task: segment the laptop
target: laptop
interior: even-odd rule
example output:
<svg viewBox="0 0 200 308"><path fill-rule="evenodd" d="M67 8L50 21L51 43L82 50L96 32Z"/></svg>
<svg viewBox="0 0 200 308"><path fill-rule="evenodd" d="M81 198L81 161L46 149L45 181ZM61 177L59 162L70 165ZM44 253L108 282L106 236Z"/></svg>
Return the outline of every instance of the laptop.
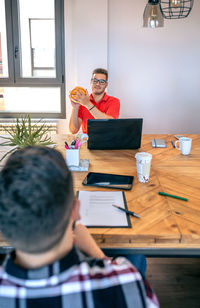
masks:
<svg viewBox="0 0 200 308"><path fill-rule="evenodd" d="M130 118L126 119L89 119L87 122L87 133L89 137L87 145L88 149L93 150L106 150L129 149L136 149L140 148L141 142L142 129L143 119L141 118Z"/></svg>

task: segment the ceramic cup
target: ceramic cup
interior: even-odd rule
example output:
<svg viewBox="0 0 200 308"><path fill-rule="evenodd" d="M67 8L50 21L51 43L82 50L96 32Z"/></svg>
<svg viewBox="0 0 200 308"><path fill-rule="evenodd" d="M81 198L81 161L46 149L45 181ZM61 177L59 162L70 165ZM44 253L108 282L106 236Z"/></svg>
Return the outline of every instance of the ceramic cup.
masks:
<svg viewBox="0 0 200 308"><path fill-rule="evenodd" d="M153 156L149 153L141 152L137 152L135 156L136 160L137 172L138 181L142 183L148 182L149 180L150 173L150 169L152 157Z"/></svg>
<svg viewBox="0 0 200 308"><path fill-rule="evenodd" d="M186 137L182 137L180 138L178 139L180 140L175 141L175 145L176 149L180 150L182 155L189 155L191 150L192 140L191 138ZM179 147L178 145L179 143Z"/></svg>

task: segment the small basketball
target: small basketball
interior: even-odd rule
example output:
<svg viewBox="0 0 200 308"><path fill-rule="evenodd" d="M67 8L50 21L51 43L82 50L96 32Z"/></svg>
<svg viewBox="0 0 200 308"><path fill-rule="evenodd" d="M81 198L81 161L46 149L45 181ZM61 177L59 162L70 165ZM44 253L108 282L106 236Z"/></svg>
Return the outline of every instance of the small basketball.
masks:
<svg viewBox="0 0 200 308"><path fill-rule="evenodd" d="M84 88L78 86L76 87L71 91L70 95L70 99L72 99L72 100L77 98L76 90L77 92L77 90L81 91L85 96L86 94L86 92Z"/></svg>

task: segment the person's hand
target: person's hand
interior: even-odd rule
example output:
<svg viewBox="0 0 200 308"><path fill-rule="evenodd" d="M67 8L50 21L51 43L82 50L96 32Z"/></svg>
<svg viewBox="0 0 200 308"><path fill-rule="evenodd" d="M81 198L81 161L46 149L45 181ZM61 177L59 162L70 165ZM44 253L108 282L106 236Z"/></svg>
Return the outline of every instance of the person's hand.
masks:
<svg viewBox="0 0 200 308"><path fill-rule="evenodd" d="M78 90L74 93L76 93L76 97L72 98L74 99L71 98L72 103L77 104L79 104L87 108L91 103L90 103L88 91L86 90L85 89L86 93L85 95L82 91L81 91L77 89Z"/></svg>
<svg viewBox="0 0 200 308"><path fill-rule="evenodd" d="M70 91L69 98L73 109L78 109L80 107L80 103L74 99L72 99L70 94L72 93Z"/></svg>

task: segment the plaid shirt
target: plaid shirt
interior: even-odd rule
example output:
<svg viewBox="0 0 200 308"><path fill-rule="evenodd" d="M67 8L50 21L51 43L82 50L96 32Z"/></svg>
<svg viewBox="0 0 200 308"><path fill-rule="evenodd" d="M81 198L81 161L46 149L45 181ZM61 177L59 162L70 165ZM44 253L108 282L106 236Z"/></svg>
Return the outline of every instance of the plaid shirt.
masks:
<svg viewBox="0 0 200 308"><path fill-rule="evenodd" d="M157 299L148 284L142 278L139 272L133 267L129 261L122 257L119 257L112 262L106 258L102 260L88 258L75 248L73 248L70 253L60 260L40 268L28 270L20 267L14 263L12 256L7 257L3 265L0 269L0 307L3 308L59 308L63 307L84 308L107 307L111 308L134 307L149 307L154 308L159 307Z"/></svg>

